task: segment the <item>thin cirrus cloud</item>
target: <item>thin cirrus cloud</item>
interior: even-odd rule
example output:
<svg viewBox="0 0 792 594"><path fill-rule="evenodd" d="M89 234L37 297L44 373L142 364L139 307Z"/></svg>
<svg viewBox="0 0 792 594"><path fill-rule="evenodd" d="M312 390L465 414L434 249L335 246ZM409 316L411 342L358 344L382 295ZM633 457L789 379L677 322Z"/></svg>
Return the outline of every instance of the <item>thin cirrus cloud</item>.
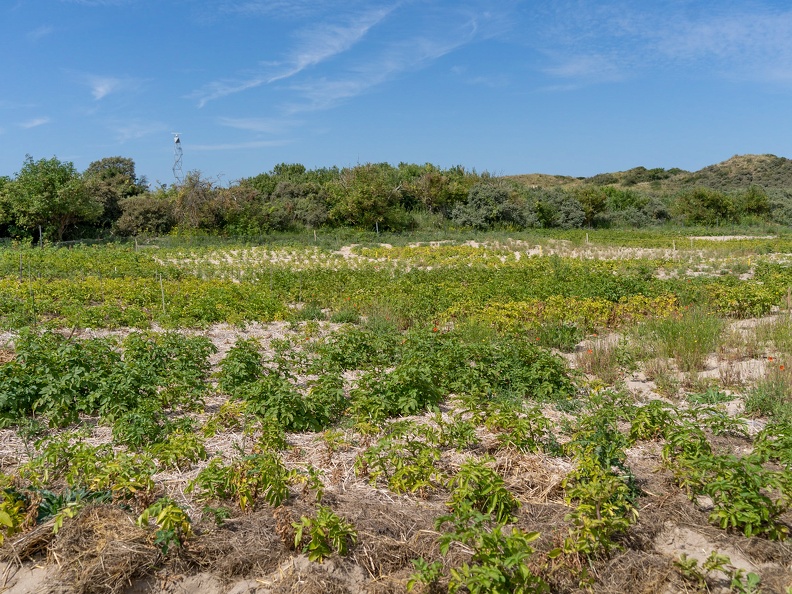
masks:
<svg viewBox="0 0 792 594"><path fill-rule="evenodd" d="M297 34L298 42L295 48L280 70L276 72L260 73L243 80L232 81L224 80L212 82L190 96L199 100L199 107L203 107L207 102L264 85L293 77L309 67L317 65L349 50L362 39L374 27L381 22L393 11L393 7L375 9L341 24L316 26L304 28Z"/></svg>
<svg viewBox="0 0 792 594"><path fill-rule="evenodd" d="M92 96L98 101L113 93L134 91L138 89L142 83L141 80L128 77L102 76L98 75L83 75L82 78L84 83L90 88Z"/></svg>
<svg viewBox="0 0 792 594"><path fill-rule="evenodd" d="M358 1L356 6L354 0L249 0L245 1L233 0L224 0L212 8L223 12L239 14L250 16L263 16L280 18L289 20L302 19L322 13L336 13L341 10L361 10L367 3Z"/></svg>
<svg viewBox="0 0 792 594"><path fill-rule="evenodd" d="M27 34L28 39L35 42L52 34L55 30L53 26L49 25L41 25Z"/></svg>
<svg viewBox="0 0 792 594"><path fill-rule="evenodd" d="M201 151L228 151L269 147L282 146L290 142L287 140L260 140L256 141L251 141L236 143L204 144L189 145L190 150Z"/></svg>
<svg viewBox="0 0 792 594"><path fill-rule="evenodd" d="M356 97L406 72L415 71L473 41L480 32L480 24L476 18L471 18L461 25L448 31L443 35L432 35L420 36L389 46L377 56L371 58L352 69L348 76L337 78L321 78L292 86L292 90L301 98L283 107L285 111L292 114L301 112L328 109L343 101Z"/></svg>
<svg viewBox="0 0 792 594"><path fill-rule="evenodd" d="M222 117L217 119L218 125L251 132L270 134L281 134L298 124L298 122L286 120L282 118L242 118Z"/></svg>
<svg viewBox="0 0 792 594"><path fill-rule="evenodd" d="M166 132L168 128L164 123L157 121L151 121L136 119L131 120L117 121L109 121L108 127L119 143L123 143L140 139L152 135Z"/></svg>
<svg viewBox="0 0 792 594"><path fill-rule="evenodd" d="M594 6L588 8L577 3L573 13L568 2L560 2L554 6L559 14L574 14L573 18L555 19L556 24L539 37L539 44L548 61L543 71L552 76L581 84L618 81L647 71L696 67L710 75L723 78L786 83L792 82L792 10L783 10L760 3L753 4L750 11L730 12L703 10L696 13L686 10L682 4L662 3L654 8L636 8L628 3L613 3L605 9ZM573 83L559 88L579 86Z"/></svg>
<svg viewBox="0 0 792 594"><path fill-rule="evenodd" d="M46 117L41 117L35 118L19 123L18 126L23 129L32 129L40 126L45 125L51 122L51 118L44 116Z"/></svg>
<svg viewBox="0 0 792 594"><path fill-rule="evenodd" d="M682 22L673 27L665 28L657 40L656 47L665 55L677 61L706 63L714 65L721 74L729 78L743 78L773 82L792 82L792 11L772 11L768 10L740 14L723 15Z"/></svg>
<svg viewBox="0 0 792 594"><path fill-rule="evenodd" d="M588 55L574 55L565 57L560 63L545 69L546 73L559 78L584 80L602 82L615 82L623 79L625 74L618 57L590 54Z"/></svg>
<svg viewBox="0 0 792 594"><path fill-rule="evenodd" d="M59 0L68 4L75 4L90 7L119 6L133 3L138 0Z"/></svg>

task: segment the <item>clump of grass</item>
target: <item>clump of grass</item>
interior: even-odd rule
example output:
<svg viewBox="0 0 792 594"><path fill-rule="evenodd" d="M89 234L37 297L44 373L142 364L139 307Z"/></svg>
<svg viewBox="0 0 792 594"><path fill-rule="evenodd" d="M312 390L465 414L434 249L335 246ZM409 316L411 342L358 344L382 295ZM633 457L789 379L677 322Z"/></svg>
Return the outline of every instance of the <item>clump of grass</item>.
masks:
<svg viewBox="0 0 792 594"><path fill-rule="evenodd" d="M737 329L732 329L724 334L722 342L720 345L718 355L721 360L730 362L754 358L759 356L762 352L761 342L758 338L756 332L744 331Z"/></svg>
<svg viewBox="0 0 792 594"><path fill-rule="evenodd" d="M721 386L728 388L740 388L745 385L745 381L743 377L743 370L739 363L729 361L719 367L719 378Z"/></svg>
<svg viewBox="0 0 792 594"><path fill-rule="evenodd" d="M723 320L701 309L691 309L678 316L667 318L649 320L635 328L636 339L645 343L647 351L658 357L673 358L679 371L690 372L702 370L708 354L718 349L725 324Z"/></svg>
<svg viewBox="0 0 792 594"><path fill-rule="evenodd" d="M779 352L792 352L792 318L788 315L781 315L771 321L764 322L757 325L755 331L758 342L768 345L773 350Z"/></svg>
<svg viewBox="0 0 792 594"><path fill-rule="evenodd" d="M584 331L576 324L570 323L556 322L542 325L533 330L531 334L538 345L548 348L555 348L563 352L572 352L585 335Z"/></svg>
<svg viewBox="0 0 792 594"><path fill-rule="evenodd" d="M649 360L644 367L644 372L648 379L655 382L656 388L659 393L668 397L677 397L680 387L680 382L675 371L671 367L666 359L659 358Z"/></svg>
<svg viewBox="0 0 792 594"><path fill-rule="evenodd" d="M706 392L717 385L717 379L708 377L703 377L695 372L690 372L682 375L680 383L681 387L688 393Z"/></svg>
<svg viewBox="0 0 792 594"><path fill-rule="evenodd" d="M357 324L360 320L360 313L352 307L345 307L333 313L330 318L330 321L336 323L346 323Z"/></svg>
<svg viewBox="0 0 792 594"><path fill-rule="evenodd" d="M686 400L692 404L698 404L713 405L728 402L732 400L732 396L720 390L716 387L711 387L704 391L699 393L691 393L686 396Z"/></svg>
<svg viewBox="0 0 792 594"><path fill-rule="evenodd" d="M294 318L299 321L320 320L326 320L326 315L319 304L308 302L300 309L295 311Z"/></svg>
<svg viewBox="0 0 792 594"><path fill-rule="evenodd" d="M764 377L746 394L745 403L745 411L749 414L769 417L775 420L786 422L792 421L792 370L790 370L789 361L783 362L772 360L769 364Z"/></svg>
<svg viewBox="0 0 792 594"><path fill-rule="evenodd" d="M586 348L581 350L577 353L575 358L577 368L590 375L594 375L607 384L611 385L616 383L622 376L622 371L619 364L619 354L618 343L602 340L596 340Z"/></svg>

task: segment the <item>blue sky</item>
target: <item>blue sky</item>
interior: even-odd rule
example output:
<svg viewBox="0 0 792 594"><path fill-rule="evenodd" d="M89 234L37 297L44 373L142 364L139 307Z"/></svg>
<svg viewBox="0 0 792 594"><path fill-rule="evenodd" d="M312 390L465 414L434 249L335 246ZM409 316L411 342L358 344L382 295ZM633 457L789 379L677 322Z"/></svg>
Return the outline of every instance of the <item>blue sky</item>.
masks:
<svg viewBox="0 0 792 594"><path fill-rule="evenodd" d="M0 12L0 175L14 175L28 153L35 159L56 156L84 169L90 162L108 156L131 157L150 182L172 183L173 132L181 133L185 171L195 170L224 184L269 170L279 162L299 162L311 168L372 162L429 162L445 167L458 164L495 174L544 173L586 176L638 166L697 169L740 153L771 153L792 158L792 6L782 1L603 1L431 0L367 2L354 0L2 0Z"/></svg>

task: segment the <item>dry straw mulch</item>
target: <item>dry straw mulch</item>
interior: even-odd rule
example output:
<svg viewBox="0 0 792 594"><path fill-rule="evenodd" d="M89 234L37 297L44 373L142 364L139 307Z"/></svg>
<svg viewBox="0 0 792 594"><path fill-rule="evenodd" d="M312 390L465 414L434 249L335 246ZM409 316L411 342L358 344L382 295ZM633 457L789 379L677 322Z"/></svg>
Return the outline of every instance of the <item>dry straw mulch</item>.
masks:
<svg viewBox="0 0 792 594"><path fill-rule="evenodd" d="M127 513L115 506L98 505L84 508L72 521L65 523L49 551L51 559L58 565L61 575L77 594L114 594L122 591L129 586L134 578L141 578L149 574L160 560L160 550L152 544L149 532L138 527Z"/></svg>

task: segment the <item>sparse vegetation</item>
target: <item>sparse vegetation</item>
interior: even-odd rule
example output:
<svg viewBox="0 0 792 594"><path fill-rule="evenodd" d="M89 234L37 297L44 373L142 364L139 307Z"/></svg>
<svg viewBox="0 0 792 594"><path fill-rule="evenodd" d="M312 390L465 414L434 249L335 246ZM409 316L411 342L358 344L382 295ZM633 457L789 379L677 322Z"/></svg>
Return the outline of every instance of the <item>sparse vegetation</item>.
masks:
<svg viewBox="0 0 792 594"><path fill-rule="evenodd" d="M408 236L359 237L354 246L340 239L252 245L79 246L71 248L13 246L0 251L0 434L7 451L0 459L0 554L26 562L43 552L98 551L77 569L57 574L71 585L86 575L126 575L107 591L140 577L209 574L228 579L265 579L277 590L314 581L354 590L438 592L523 592L634 591L637 582L655 591L726 587L736 591L782 591L792 580L788 547L792 457L792 384L788 353L792 341L786 299L792 280L792 243L783 233L768 255L766 240L707 241L670 232L591 231L480 233L475 242L415 243ZM585 196L584 216L596 221L607 202L632 199L604 189ZM631 189L685 174L637 171ZM523 195L518 192L496 203L512 207ZM433 209L447 208L454 200L438 195ZM96 543L121 543L119 552ZM480 185L477 199L493 198Z"/></svg>

